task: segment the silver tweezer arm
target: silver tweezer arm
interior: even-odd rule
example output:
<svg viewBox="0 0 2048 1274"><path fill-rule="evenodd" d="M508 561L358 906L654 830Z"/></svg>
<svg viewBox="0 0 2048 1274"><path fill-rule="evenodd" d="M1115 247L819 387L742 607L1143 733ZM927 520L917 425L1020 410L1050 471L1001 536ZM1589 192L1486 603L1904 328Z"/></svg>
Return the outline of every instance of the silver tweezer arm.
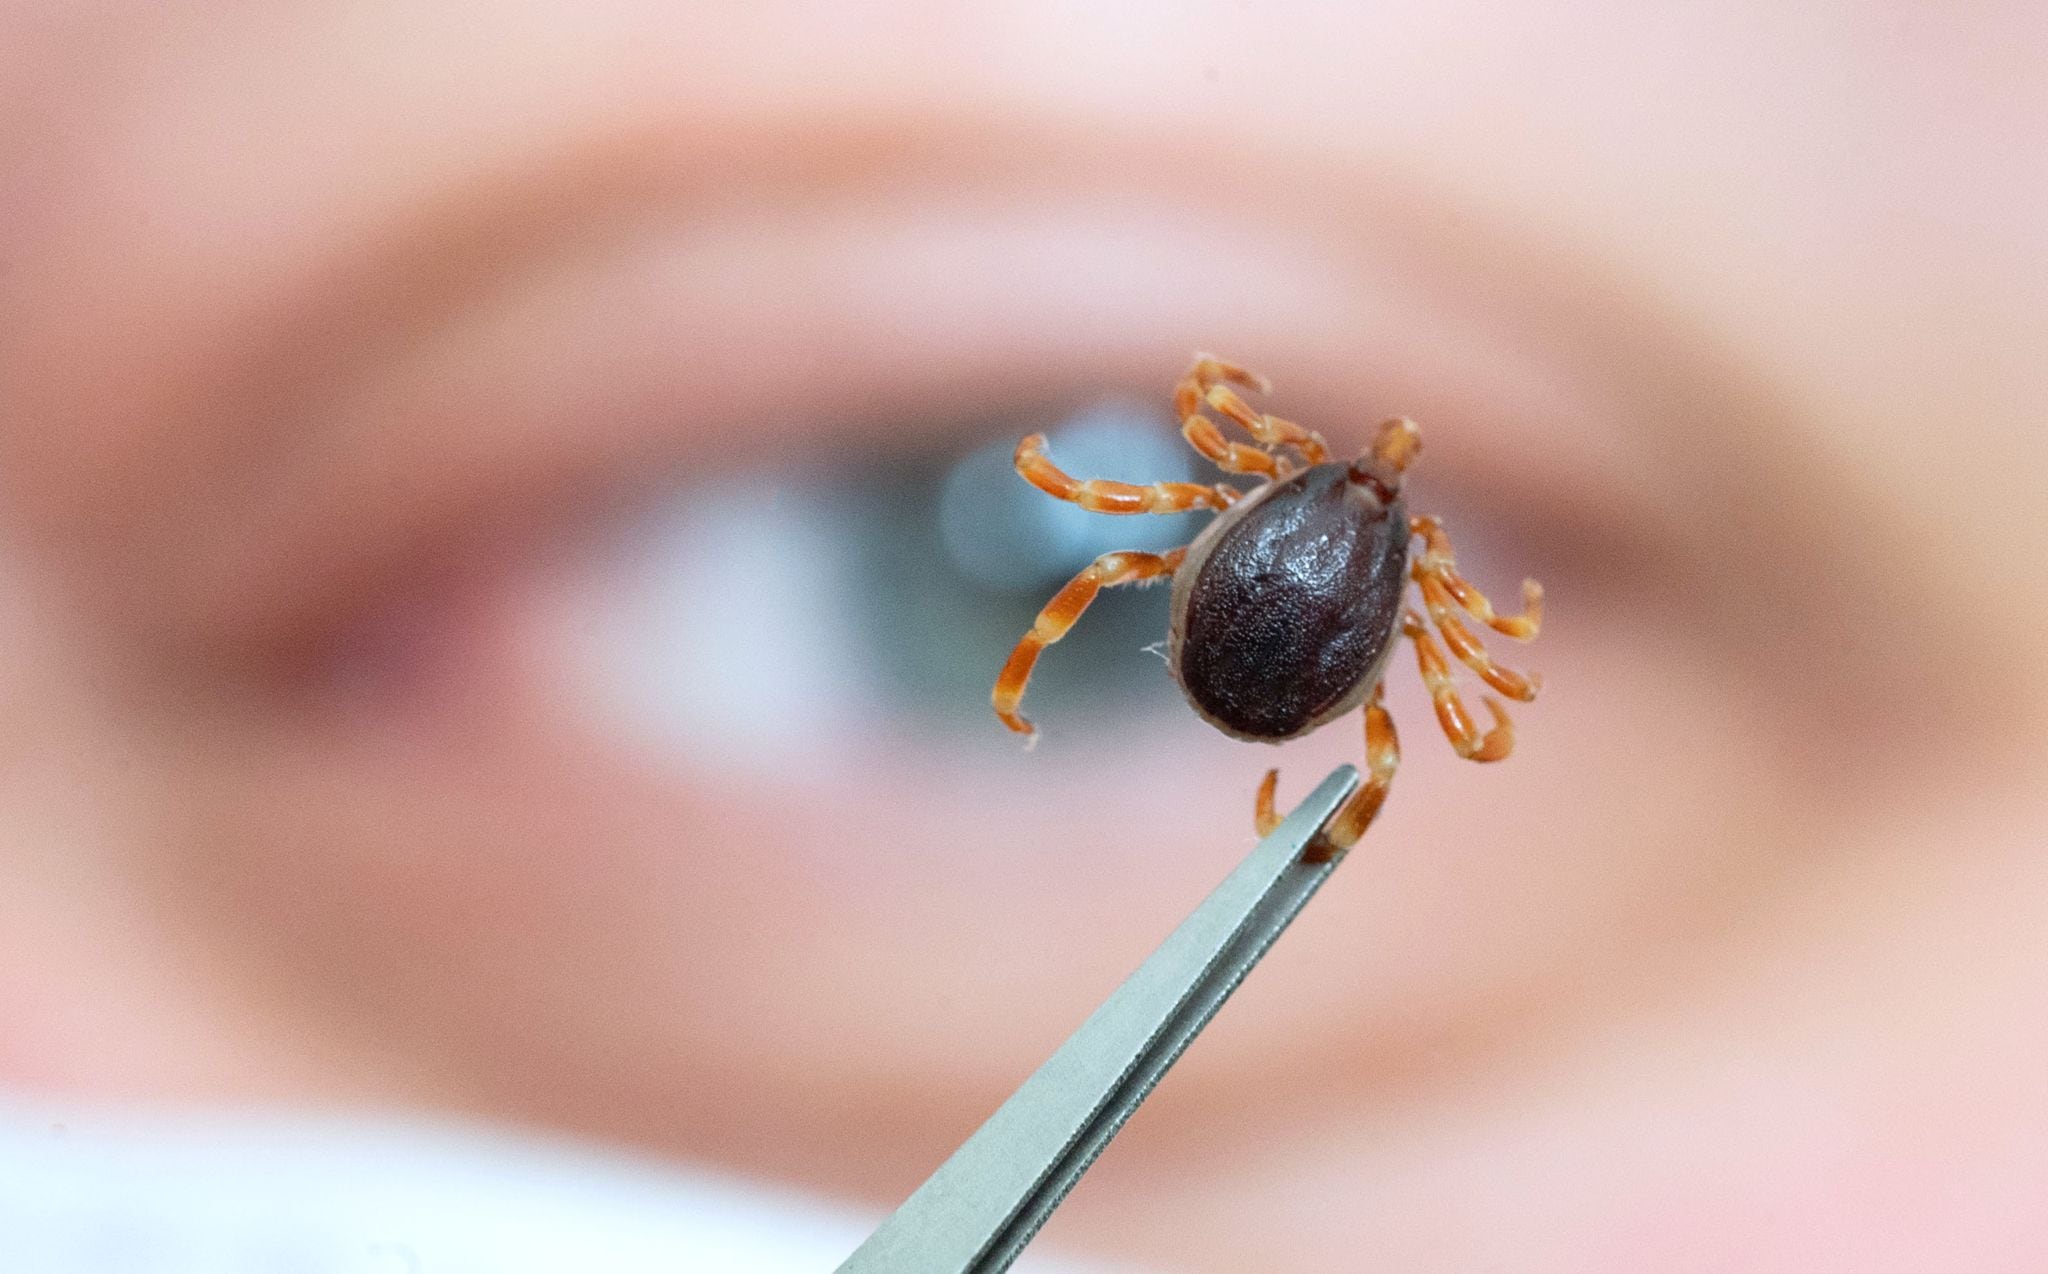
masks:
<svg viewBox="0 0 2048 1274"><path fill-rule="evenodd" d="M1358 785L1358 773L1348 764L1331 773L988 1120L839 1267L839 1274L996 1274L1007 1269L1086 1170L1333 870L1335 862L1302 862L1303 850Z"/></svg>

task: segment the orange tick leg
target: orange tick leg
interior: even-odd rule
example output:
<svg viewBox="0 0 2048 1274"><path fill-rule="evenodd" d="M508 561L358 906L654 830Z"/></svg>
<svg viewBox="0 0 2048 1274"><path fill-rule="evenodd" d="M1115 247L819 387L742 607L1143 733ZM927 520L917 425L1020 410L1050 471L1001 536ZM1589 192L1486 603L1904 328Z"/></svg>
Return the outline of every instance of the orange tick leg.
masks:
<svg viewBox="0 0 2048 1274"><path fill-rule="evenodd" d="M1255 800L1255 833L1262 839L1273 831L1281 821L1281 816L1276 812L1275 801L1278 773L1277 768L1267 771L1258 788Z"/></svg>
<svg viewBox="0 0 2048 1274"><path fill-rule="evenodd" d="M1359 840L1375 818L1390 789L1400 758L1398 737L1391 718L1382 705L1382 688L1376 687L1365 711L1365 742L1367 774L1361 787L1331 821L1321 838L1310 847L1309 860L1317 861L1347 850Z"/></svg>
<svg viewBox="0 0 2048 1274"><path fill-rule="evenodd" d="M1142 552L1114 552L1103 555L1062 588L1042 610L1029 631L1017 643L995 682L991 698L996 715L1012 731L1029 736L1036 734L1035 727L1016 711L1041 650L1064 637L1101 589L1127 583L1142 583L1173 575L1187 552L1183 547L1161 555Z"/></svg>
<svg viewBox="0 0 2048 1274"><path fill-rule="evenodd" d="M1251 445L1229 442L1212 420L1198 412L1183 417L1181 431L1184 438L1196 450L1225 472L1262 475L1268 477L1280 477L1280 463L1269 453Z"/></svg>
<svg viewBox="0 0 2048 1274"><path fill-rule="evenodd" d="M1440 725L1460 757L1480 762L1497 761L1509 755L1514 744L1513 727L1502 704L1490 696L1485 700L1494 724L1483 736L1453 686L1449 666L1422 616L1411 610L1404 614L1402 629L1416 649L1419 670L1430 695Z"/></svg>
<svg viewBox="0 0 2048 1274"><path fill-rule="evenodd" d="M1533 674L1524 675L1495 664L1481 642L1458 619L1451 596L1441 578L1426 571L1418 562L1412 572L1419 586L1430 616L1453 655L1470 668L1489 686L1509 698L1532 703L1541 684L1541 678Z"/></svg>
<svg viewBox="0 0 2048 1274"><path fill-rule="evenodd" d="M1382 706L1382 690L1376 687L1364 713L1367 774L1362 786L1336 814L1305 855L1308 861L1324 861L1354 845L1373 821L1389 790L1399 762L1399 743L1392 719ZM1260 837L1268 836L1281 820L1274 807L1278 770L1268 770L1258 790L1255 806L1255 826Z"/></svg>
<svg viewBox="0 0 2048 1274"><path fill-rule="evenodd" d="M1523 582L1523 613L1515 616L1498 616L1486 596L1458 574L1450 541L1439 520L1428 515L1411 518L1411 532L1424 538L1425 550L1416 560L1418 581L1424 573L1433 576L1442 583L1445 592L1474 618L1503 634L1521 640L1531 639L1538 634L1541 625L1543 593L1541 586L1534 579Z"/></svg>
<svg viewBox="0 0 2048 1274"><path fill-rule="evenodd" d="M1117 514L1176 513L1197 509L1224 510L1237 498L1239 493L1228 486L1173 482L1138 485L1098 479L1076 480L1061 470L1043 454L1047 439L1043 434L1032 434L1021 440L1015 454L1016 471L1039 490L1093 512Z"/></svg>
<svg viewBox="0 0 2048 1274"><path fill-rule="evenodd" d="M1194 363L1176 385L1175 396L1176 414L1183 418L1197 412L1212 387L1226 383L1256 393L1268 393L1271 385L1264 377L1248 369L1205 354L1198 354Z"/></svg>
<svg viewBox="0 0 2048 1274"><path fill-rule="evenodd" d="M1208 389L1205 399L1206 403L1251 433L1257 441L1267 446L1287 445L1299 453L1305 463L1312 466L1323 463L1328 457L1327 445L1319 435L1294 422L1255 411L1235 392L1225 385L1216 385Z"/></svg>
<svg viewBox="0 0 2048 1274"><path fill-rule="evenodd" d="M1222 388L1221 381L1262 392L1268 387L1263 378L1245 368L1206 356L1200 356L1175 388L1175 410L1184 438L1200 453L1226 472L1280 476L1281 464L1273 455L1257 447L1227 441L1217 424L1203 412L1212 390ZM1243 407L1242 400L1230 393L1229 398ZM1246 405L1245 412L1256 417Z"/></svg>

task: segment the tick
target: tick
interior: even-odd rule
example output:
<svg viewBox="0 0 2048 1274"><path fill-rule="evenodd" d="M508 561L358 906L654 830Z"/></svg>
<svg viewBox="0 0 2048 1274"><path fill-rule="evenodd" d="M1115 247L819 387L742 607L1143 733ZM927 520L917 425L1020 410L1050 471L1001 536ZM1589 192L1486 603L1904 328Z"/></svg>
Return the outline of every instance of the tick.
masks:
<svg viewBox="0 0 2048 1274"><path fill-rule="evenodd" d="M1542 587L1525 579L1521 615L1502 615L1458 572L1449 536L1437 518L1407 513L1403 481L1421 449L1420 429L1407 418L1384 422L1371 448L1353 461L1332 461L1322 436L1291 421L1255 411L1236 390L1268 391L1264 378L1242 367L1201 355L1176 387L1174 399L1183 437L1221 470L1259 479L1252 491L1180 481L1138 485L1068 476L1046 456L1044 435L1027 435L1016 448L1015 467L1024 479L1055 498L1111 515L1211 510L1219 513L1188 546L1160 554L1129 551L1103 554L1054 595L1016 646L993 685L995 715L1017 734L1036 735L1018 706L1041 651L1064 636L1103 588L1172 580L1168 667L1196 714L1230 736L1271 743L1294 739L1363 706L1367 779L1329 825L1317 851L1327 857L1357 842L1384 802L1399 761L1398 735L1382 701L1384 672L1399 637L1409 638L1441 728L1460 757L1485 763L1507 757L1514 746L1513 725L1499 698L1485 697L1492 724L1482 731L1458 695L1444 647L1497 694L1526 703L1535 699L1540 680L1496 665L1461 615L1519 641L1536 637L1541 622ZM1268 771L1256 794L1255 823L1261 836L1274 828L1277 769ZM1251 444L1227 440L1211 410L1248 432ZM1406 601L1412 582L1422 609Z"/></svg>

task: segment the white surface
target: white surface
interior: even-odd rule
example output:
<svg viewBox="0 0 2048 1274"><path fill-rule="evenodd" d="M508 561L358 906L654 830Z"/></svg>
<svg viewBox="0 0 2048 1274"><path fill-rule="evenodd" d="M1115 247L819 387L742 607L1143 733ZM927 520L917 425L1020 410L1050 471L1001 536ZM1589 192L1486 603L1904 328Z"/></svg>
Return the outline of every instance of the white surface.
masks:
<svg viewBox="0 0 2048 1274"><path fill-rule="evenodd" d="M523 1274L730 1271L742 1274L831 1271L880 1219L852 1209L625 1157L475 1129L355 1120L231 1115L156 1117L0 1099L0 1272L16 1274ZM1016 1267L1045 1274L1083 1269L1042 1255Z"/></svg>

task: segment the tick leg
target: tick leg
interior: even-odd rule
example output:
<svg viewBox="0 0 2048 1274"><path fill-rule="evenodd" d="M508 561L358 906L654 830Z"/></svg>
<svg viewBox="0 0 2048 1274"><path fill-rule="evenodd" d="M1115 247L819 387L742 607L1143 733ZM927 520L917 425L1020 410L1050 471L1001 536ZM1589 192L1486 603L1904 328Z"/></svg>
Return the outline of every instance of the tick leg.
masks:
<svg viewBox="0 0 2048 1274"><path fill-rule="evenodd" d="M1511 754L1514 742L1513 727L1502 703L1490 696L1485 699L1494 724L1482 735L1452 684L1449 666L1422 616L1409 609L1404 615L1402 629L1415 646L1419 669L1442 729L1461 758L1484 762L1497 761Z"/></svg>
<svg viewBox="0 0 2048 1274"><path fill-rule="evenodd" d="M1533 702L1541 685L1540 675L1521 674L1495 664L1478 638L1459 622L1451 595L1440 577L1425 570L1418 561L1412 571L1433 622L1453 655L1470 668L1489 686L1510 698L1523 702Z"/></svg>
<svg viewBox="0 0 2048 1274"><path fill-rule="evenodd" d="M1361 787L1328 823L1322 836L1312 843L1304 857L1309 861L1323 861L1350 848L1361 838L1384 802L1399 763L1399 744L1395 727L1382 702L1382 688L1376 687L1364 713L1367 774ZM1278 770L1269 770L1259 786L1255 808L1255 825L1260 836L1269 835L1281 820L1274 807Z"/></svg>
<svg viewBox="0 0 2048 1274"><path fill-rule="evenodd" d="M1255 833L1262 839L1273 831L1282 820L1275 807L1278 770L1274 768L1267 771L1258 788L1255 800Z"/></svg>
<svg viewBox="0 0 2048 1274"><path fill-rule="evenodd" d="M1416 561L1418 581L1425 573L1438 579L1447 593L1474 618L1503 634L1521 640L1531 639L1539 633L1542 616L1543 589L1534 579L1523 581L1523 613L1515 616L1498 616L1486 596L1458 574L1450 540L1439 520L1428 515L1411 518L1411 532L1424 538L1425 551Z"/></svg>
<svg viewBox="0 0 2048 1274"><path fill-rule="evenodd" d="M1210 386L1203 399L1206 403L1247 430L1261 443L1267 446L1288 446L1300 454L1304 462L1311 466L1322 463L1328 458L1327 446L1319 435L1294 422L1255 411L1235 391L1221 384Z"/></svg>
<svg viewBox="0 0 2048 1274"><path fill-rule="evenodd" d="M1225 509L1240 496L1234 488L1181 482L1168 482L1140 485L1097 479L1076 480L1057 467L1044 454L1047 438L1042 434L1031 434L1019 442L1014 461L1017 472L1039 490L1093 512L1117 514L1176 513L1203 508L1215 510Z"/></svg>
<svg viewBox="0 0 2048 1274"><path fill-rule="evenodd" d="M1129 551L1104 554L1065 585L1041 611L1030 630L1018 641L993 686L992 702L996 714L1011 731L1034 737L1037 729L1016 711L1041 650L1064 637L1101 589L1127 583L1144 583L1172 575L1186 555L1185 547L1163 554Z"/></svg>
<svg viewBox="0 0 2048 1274"><path fill-rule="evenodd" d="M1252 420L1263 420L1221 382L1227 382L1262 393L1269 387L1264 378L1242 367L1199 354L1195 363L1178 383L1175 392L1175 412L1181 423L1183 437L1199 452L1226 472L1259 474L1270 477L1282 476L1282 462L1258 447L1229 442L1203 410L1213 391L1220 390ZM1275 423L1304 435L1320 447L1320 439L1290 422L1279 421ZM1259 429L1246 424L1261 441L1275 441L1260 436Z"/></svg>
<svg viewBox="0 0 2048 1274"><path fill-rule="evenodd" d="M1228 442L1212 420L1198 412L1183 417L1181 433L1187 442L1219 468L1229 473L1256 474L1268 477L1280 477L1280 463L1269 453L1251 445Z"/></svg>
<svg viewBox="0 0 2048 1274"><path fill-rule="evenodd" d="M1400 758L1398 737L1392 720L1382 704L1382 687L1376 687L1365 711L1365 746L1367 774L1361 787L1326 827L1324 834L1310 847L1309 860L1317 861L1347 850L1360 839L1378 813L1390 789Z"/></svg>

